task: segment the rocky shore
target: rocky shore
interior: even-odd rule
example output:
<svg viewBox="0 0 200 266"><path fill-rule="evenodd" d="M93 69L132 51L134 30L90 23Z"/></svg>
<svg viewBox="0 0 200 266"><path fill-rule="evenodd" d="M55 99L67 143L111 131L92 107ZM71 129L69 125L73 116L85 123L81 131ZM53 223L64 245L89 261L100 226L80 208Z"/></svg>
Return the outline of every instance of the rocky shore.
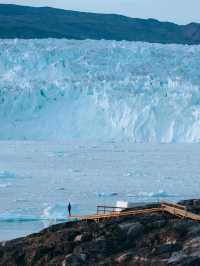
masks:
<svg viewBox="0 0 200 266"><path fill-rule="evenodd" d="M117 218L97 223L95 222L69 222L52 226L38 233L22 238L10 241L0 243L0 265L5 266L30 266L37 265L60 266L99 265L103 266L116 265L127 266L131 265L136 266L161 266L168 265L172 266L187 265L195 266L200 265L200 224L196 222L179 218L163 213L156 213L134 217L129 217ZM200 200L189 200L180 203L188 206L186 208L195 213L200 213Z"/></svg>

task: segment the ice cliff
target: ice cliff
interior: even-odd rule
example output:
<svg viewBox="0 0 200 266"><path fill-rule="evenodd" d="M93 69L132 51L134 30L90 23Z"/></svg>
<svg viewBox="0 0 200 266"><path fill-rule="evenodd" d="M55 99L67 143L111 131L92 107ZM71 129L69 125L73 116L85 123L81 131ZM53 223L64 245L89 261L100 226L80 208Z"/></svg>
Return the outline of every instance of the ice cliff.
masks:
<svg viewBox="0 0 200 266"><path fill-rule="evenodd" d="M135 142L200 142L200 46L167 45L127 42L103 41L83 41L49 40L0 40L0 139L67 140L77 139L84 140L127 140Z"/></svg>

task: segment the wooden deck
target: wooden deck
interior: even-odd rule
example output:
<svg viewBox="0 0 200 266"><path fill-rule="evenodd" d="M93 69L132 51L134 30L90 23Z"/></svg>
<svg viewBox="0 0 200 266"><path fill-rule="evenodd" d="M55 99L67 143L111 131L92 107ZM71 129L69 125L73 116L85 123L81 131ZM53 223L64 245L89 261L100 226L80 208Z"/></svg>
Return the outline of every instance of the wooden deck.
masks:
<svg viewBox="0 0 200 266"><path fill-rule="evenodd" d="M135 210L126 210L124 209L120 211L120 208L116 207L108 206L97 206L97 214L90 215L84 216L74 216L70 217L73 218L77 219L81 221L98 221L115 218L119 217L132 216L138 216L142 215L155 213L164 212L168 213L180 218L184 219L188 219L196 221L200 221L200 215L195 214L186 210L186 207L175 203L169 202L161 202L158 207L152 208L143 208Z"/></svg>

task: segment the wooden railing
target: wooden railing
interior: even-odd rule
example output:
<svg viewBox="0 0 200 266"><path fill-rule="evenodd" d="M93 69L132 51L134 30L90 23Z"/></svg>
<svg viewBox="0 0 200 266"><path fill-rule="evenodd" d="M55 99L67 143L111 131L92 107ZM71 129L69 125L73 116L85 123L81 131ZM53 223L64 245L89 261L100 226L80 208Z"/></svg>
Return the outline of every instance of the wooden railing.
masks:
<svg viewBox="0 0 200 266"><path fill-rule="evenodd" d="M171 204L167 203L163 203L162 202L161 207L163 210L164 211L171 214L184 219L188 219L196 221L200 221L200 215L192 213L192 212L187 211L187 209L186 208L182 209L183 208L173 207Z"/></svg>
<svg viewBox="0 0 200 266"><path fill-rule="evenodd" d="M85 216L72 216L72 218L75 218L82 221L97 221L114 218L118 217L131 216L143 215L148 214L161 212L165 212L173 215L180 218L180 217L184 219L190 219L196 221L200 221L200 215L187 211L186 207L175 203L169 202L161 202L159 206L158 207L150 208L146 208L134 210L124 210L124 208L113 207L111 206L97 206L97 214ZM123 212L118 210L123 209Z"/></svg>
<svg viewBox="0 0 200 266"><path fill-rule="evenodd" d="M88 221L90 220L97 221L114 218L126 216L134 216L147 214L154 213L161 211L163 210L160 208L146 208L148 209L133 210L125 211L122 212L118 211L109 213L102 214L98 214L85 216L72 216L72 218L74 218L78 219L82 221Z"/></svg>
<svg viewBox="0 0 200 266"><path fill-rule="evenodd" d="M162 205L166 205L171 207L180 209L184 210L187 208L184 206L176 203L164 201L161 201L160 204Z"/></svg>
<svg viewBox="0 0 200 266"><path fill-rule="evenodd" d="M105 214L108 213L119 212L125 209L125 208L110 206L98 205L97 208L97 214L103 214L101 213Z"/></svg>

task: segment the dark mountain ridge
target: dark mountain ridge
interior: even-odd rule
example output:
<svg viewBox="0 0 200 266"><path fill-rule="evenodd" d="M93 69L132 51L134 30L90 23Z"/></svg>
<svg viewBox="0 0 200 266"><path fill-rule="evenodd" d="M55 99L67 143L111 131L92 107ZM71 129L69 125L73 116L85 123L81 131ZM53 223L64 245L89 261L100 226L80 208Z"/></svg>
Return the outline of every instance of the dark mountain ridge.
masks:
<svg viewBox="0 0 200 266"><path fill-rule="evenodd" d="M168 22L161 22L154 19L144 19L132 18L120 15L110 14L101 14L71 11L47 7L42 7L38 8L14 5L0 4L0 38L4 39L15 38L31 39L40 38L63 38L83 40L84 39L93 39L97 40L101 39L110 40L114 40L141 41L155 43L166 43L189 44L200 44L200 24L196 23L191 23L187 25L179 25Z"/></svg>

